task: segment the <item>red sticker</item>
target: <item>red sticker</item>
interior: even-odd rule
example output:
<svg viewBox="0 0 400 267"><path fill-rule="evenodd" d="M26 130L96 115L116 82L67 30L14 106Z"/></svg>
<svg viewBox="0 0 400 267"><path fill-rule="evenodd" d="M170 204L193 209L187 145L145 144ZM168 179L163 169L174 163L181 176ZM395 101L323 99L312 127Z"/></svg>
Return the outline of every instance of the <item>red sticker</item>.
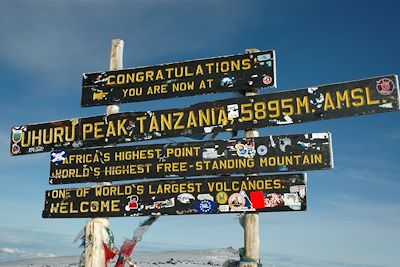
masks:
<svg viewBox="0 0 400 267"><path fill-rule="evenodd" d="M260 209L264 209L265 207L264 196L264 192L260 191L255 191L257 192L250 192L250 199L252 203L252 207L257 210Z"/></svg>
<svg viewBox="0 0 400 267"><path fill-rule="evenodd" d="M379 93L383 95L389 95L394 91L395 87L394 83L391 79L385 78L381 79L377 82L376 88Z"/></svg>
<svg viewBox="0 0 400 267"><path fill-rule="evenodd" d="M267 75L263 77L263 83L267 85L268 85L272 83L272 77Z"/></svg>

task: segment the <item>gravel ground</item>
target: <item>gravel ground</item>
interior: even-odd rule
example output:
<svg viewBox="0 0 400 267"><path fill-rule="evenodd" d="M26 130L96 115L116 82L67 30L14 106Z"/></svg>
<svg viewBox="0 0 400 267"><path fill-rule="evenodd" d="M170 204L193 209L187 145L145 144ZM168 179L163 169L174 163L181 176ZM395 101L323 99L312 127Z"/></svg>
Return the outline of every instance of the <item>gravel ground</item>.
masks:
<svg viewBox="0 0 400 267"><path fill-rule="evenodd" d="M138 267L153 267L157 266L166 267L187 266L194 267L217 266L222 266L225 261L232 260L238 260L239 258L237 251L231 247L226 249L205 250L187 251L165 252L144 252L134 253L132 259ZM78 267L79 256L74 256L72 257L60 257L48 258L32 259L8 262L0 262L0 267ZM115 265L111 263L108 267L112 267Z"/></svg>

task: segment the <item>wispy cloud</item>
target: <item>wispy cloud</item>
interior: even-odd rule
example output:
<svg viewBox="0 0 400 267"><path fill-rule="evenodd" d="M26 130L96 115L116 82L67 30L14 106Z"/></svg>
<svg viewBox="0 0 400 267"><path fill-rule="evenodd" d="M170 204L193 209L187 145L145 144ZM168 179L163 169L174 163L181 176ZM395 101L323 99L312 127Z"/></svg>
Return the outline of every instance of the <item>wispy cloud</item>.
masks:
<svg viewBox="0 0 400 267"><path fill-rule="evenodd" d="M390 166L386 169L384 166L380 166L379 163L367 163L369 162L363 164L358 169L358 165L356 168L351 165L343 167L335 167L335 169L328 172L324 172L323 175L325 177L329 177L333 179L339 179L342 181L359 181L364 183L362 184L381 185L396 187L400 187L400 182L397 178L396 174L397 168L396 166ZM312 176L319 176L320 174L316 173Z"/></svg>
<svg viewBox="0 0 400 267"><path fill-rule="evenodd" d="M352 221L356 224L373 225L379 223L383 218L385 221L386 231L395 230L400 226L400 210L397 203L383 202L379 201L379 195L374 195L369 199L364 199L353 194L342 194L334 194L330 199L324 200L327 205L331 206L330 210L340 211L340 220L350 222Z"/></svg>
<svg viewBox="0 0 400 267"><path fill-rule="evenodd" d="M389 139L396 140L396 141L400 140L400 129L399 131L388 134L387 136Z"/></svg>
<svg viewBox="0 0 400 267"><path fill-rule="evenodd" d="M371 183L384 185L391 186L400 187L400 181L398 180L392 180L384 177L386 176L380 172L375 171L371 171L370 167L362 170L350 168L346 168L341 172L342 178L349 179L353 179Z"/></svg>
<svg viewBox="0 0 400 267"><path fill-rule="evenodd" d="M0 249L0 260L13 260L22 259L35 258L52 257L56 257L57 255L52 253L44 252L39 252L24 250L16 248L4 247Z"/></svg>
<svg viewBox="0 0 400 267"><path fill-rule="evenodd" d="M65 234L51 232L31 229L16 229L8 227L0 227L0 260L12 260L29 258L40 257L53 257L59 255L78 255L80 250L75 244L72 244L73 237ZM53 242L57 240L60 245L55 246Z"/></svg>

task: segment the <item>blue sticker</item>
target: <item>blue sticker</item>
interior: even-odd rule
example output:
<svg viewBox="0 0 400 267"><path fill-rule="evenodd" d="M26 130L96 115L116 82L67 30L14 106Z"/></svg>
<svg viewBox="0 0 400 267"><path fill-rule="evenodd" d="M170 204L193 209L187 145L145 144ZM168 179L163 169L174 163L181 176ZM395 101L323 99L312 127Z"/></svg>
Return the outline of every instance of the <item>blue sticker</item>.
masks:
<svg viewBox="0 0 400 267"><path fill-rule="evenodd" d="M278 169L278 171L288 171L288 168L285 166L279 166Z"/></svg>
<svg viewBox="0 0 400 267"><path fill-rule="evenodd" d="M51 162L57 164L57 165L63 162L64 162L64 161L67 157L67 156L65 152L66 151L56 151L52 153L51 154Z"/></svg>
<svg viewBox="0 0 400 267"><path fill-rule="evenodd" d="M196 203L196 207L195 208L197 213L204 213L208 214L211 213L215 213L216 209L216 205L214 201L206 200L201 200Z"/></svg>

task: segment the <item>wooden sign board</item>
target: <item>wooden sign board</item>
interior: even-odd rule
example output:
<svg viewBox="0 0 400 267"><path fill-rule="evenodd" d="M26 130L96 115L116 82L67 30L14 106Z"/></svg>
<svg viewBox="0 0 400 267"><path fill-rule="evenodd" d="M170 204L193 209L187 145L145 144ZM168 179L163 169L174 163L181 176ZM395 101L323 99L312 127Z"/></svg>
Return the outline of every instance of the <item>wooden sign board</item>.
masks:
<svg viewBox="0 0 400 267"><path fill-rule="evenodd" d="M304 171L328 169L333 167L333 162L331 144L331 135L327 133L313 133L309 134L273 136L254 138L199 142L193 142L131 146L109 147L93 149L81 149L53 151L51 155L50 184L60 184L94 182L107 182L125 180L133 180L147 178L164 178L215 175L219 174L226 175L230 174Z"/></svg>
<svg viewBox="0 0 400 267"><path fill-rule="evenodd" d="M110 115L16 127L11 128L11 155L18 155L49 151L53 149L67 148L90 147L152 139L195 135L254 128L270 127L354 116L399 111L399 91L397 75L386 76L350 82L255 96L230 99L196 104L184 109L176 109L142 112L129 112Z"/></svg>
<svg viewBox="0 0 400 267"><path fill-rule="evenodd" d="M280 211L301 211L306 210L306 179L305 174L295 174L291 173L264 176L236 177L215 177L203 179L185 179L165 181L155 181L87 188L61 189L46 191L45 196L45 205L42 218L124 217L158 215L221 214L235 213L247 211L269 212Z"/></svg>
<svg viewBox="0 0 400 267"><path fill-rule="evenodd" d="M221 93L249 89L276 87L275 62L275 51L263 51L255 53L235 55L154 66L131 69L83 74L82 89L82 99L81 103L83 107L135 102L216 93Z"/></svg>

